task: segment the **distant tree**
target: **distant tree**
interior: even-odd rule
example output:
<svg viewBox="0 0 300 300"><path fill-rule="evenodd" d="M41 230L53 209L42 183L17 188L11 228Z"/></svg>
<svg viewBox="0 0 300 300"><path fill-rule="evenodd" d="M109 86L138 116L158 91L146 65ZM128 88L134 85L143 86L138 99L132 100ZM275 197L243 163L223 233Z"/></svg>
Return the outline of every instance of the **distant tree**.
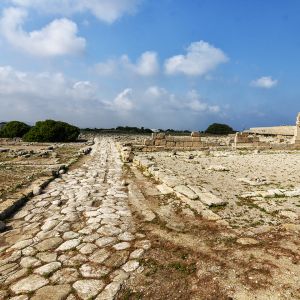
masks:
<svg viewBox="0 0 300 300"><path fill-rule="evenodd" d="M7 138L13 138L17 137L21 138L22 137L29 131L31 127L28 125L22 122L16 121L12 121L7 123L1 128L0 133L0 137Z"/></svg>
<svg viewBox="0 0 300 300"><path fill-rule="evenodd" d="M34 127L32 127L28 133L23 137L24 141L33 142L71 142L76 141L80 133L80 129L74 126L64 122L51 120L44 121L40 121L36 123Z"/></svg>
<svg viewBox="0 0 300 300"><path fill-rule="evenodd" d="M225 135L236 132L228 125L226 124L212 123L214 124L209 125L205 132L205 133L212 134Z"/></svg>

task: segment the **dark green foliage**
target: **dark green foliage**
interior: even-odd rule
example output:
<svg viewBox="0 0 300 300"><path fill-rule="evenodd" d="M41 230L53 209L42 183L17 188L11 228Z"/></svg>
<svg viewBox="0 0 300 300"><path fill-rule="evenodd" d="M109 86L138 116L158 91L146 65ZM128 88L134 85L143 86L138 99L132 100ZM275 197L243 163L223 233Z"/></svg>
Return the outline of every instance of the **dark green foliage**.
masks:
<svg viewBox="0 0 300 300"><path fill-rule="evenodd" d="M1 128L0 135L0 137L7 138L11 138L20 137L20 138L30 130L30 126L22 122L16 121L12 121L7 123Z"/></svg>
<svg viewBox="0 0 300 300"><path fill-rule="evenodd" d="M44 121L40 121L36 123L34 127L32 127L30 131L23 137L24 141L31 142L69 142L76 141L80 132L80 129L67 123L59 121L49 120Z"/></svg>
<svg viewBox="0 0 300 300"><path fill-rule="evenodd" d="M111 128L107 129L101 128L96 128L92 129L90 128L86 128L81 131L85 132L89 132L104 133L119 133L142 134L148 134L152 133L152 130L147 128L141 127L142 128L135 127L123 126L119 126L116 128Z"/></svg>
<svg viewBox="0 0 300 300"><path fill-rule="evenodd" d="M230 126L225 124L213 123L206 129L205 133L212 134L222 135L226 135L231 133L235 133L235 132Z"/></svg>
<svg viewBox="0 0 300 300"><path fill-rule="evenodd" d="M150 133L153 131L150 129L146 129L143 127L140 128L136 127L124 126L126 127L120 126L119 126L115 129L118 131L120 131L132 133Z"/></svg>

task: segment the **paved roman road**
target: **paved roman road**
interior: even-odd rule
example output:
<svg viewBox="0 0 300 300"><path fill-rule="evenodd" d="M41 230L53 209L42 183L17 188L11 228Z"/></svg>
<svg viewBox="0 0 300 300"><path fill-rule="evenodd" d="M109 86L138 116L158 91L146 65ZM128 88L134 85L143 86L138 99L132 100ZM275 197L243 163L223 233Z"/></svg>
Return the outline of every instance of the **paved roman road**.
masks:
<svg viewBox="0 0 300 300"><path fill-rule="evenodd" d="M31 299L113 299L123 281L127 279L132 272L142 271L138 260L150 246L150 242L146 240L144 236L136 233L128 203L128 198L126 190L122 185L122 164L112 138L96 138L92 153L85 163L78 168L53 181L42 194L31 199L8 223L13 229L0 234L0 299L16 299L20 300Z"/></svg>

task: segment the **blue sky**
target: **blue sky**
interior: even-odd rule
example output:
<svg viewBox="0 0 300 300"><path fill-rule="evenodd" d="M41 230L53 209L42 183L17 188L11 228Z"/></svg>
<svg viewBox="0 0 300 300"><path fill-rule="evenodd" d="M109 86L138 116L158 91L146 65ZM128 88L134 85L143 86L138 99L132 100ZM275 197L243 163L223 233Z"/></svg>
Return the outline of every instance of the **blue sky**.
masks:
<svg viewBox="0 0 300 300"><path fill-rule="evenodd" d="M0 121L18 119L32 124L37 120L49 118L67 121L82 127L112 127L120 125L143 126L153 128L170 128L203 130L212 122L227 123L239 130L249 127L294 124L297 113L300 109L299 75L300 25L300 2L296 0L253 0L249 1L231 0L54 0L3 0L0 5Z"/></svg>

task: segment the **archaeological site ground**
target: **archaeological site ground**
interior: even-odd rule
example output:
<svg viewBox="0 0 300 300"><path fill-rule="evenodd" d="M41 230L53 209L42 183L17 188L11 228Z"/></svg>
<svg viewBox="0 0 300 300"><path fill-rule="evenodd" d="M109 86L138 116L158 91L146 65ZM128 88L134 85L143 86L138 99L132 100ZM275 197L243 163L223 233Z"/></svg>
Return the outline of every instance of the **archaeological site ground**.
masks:
<svg viewBox="0 0 300 300"><path fill-rule="evenodd" d="M201 134L195 131L190 135L170 135L162 132L145 135L83 132L78 142L66 143L30 143L15 139L0 139L0 299L28 300L131 299L253 300L300 299L300 114L295 127L253 128L247 131L223 136Z"/></svg>

